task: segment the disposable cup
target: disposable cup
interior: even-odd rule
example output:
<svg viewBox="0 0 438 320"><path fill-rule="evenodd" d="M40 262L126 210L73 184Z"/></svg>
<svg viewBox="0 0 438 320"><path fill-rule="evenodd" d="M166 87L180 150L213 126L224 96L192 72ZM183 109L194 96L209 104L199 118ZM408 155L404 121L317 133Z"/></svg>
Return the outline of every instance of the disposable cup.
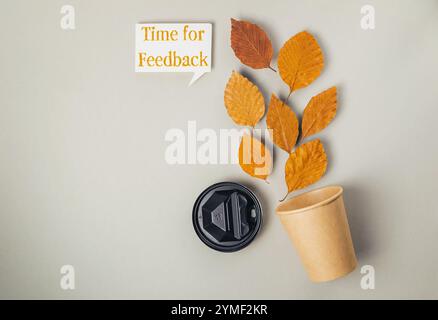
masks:
<svg viewBox="0 0 438 320"><path fill-rule="evenodd" d="M330 186L304 193L282 203L277 207L276 212L295 247L306 270L310 279L315 282L321 282L333 280L346 275L354 270L357 265L357 261L353 245L346 213L343 198L343 189L339 186Z"/></svg>

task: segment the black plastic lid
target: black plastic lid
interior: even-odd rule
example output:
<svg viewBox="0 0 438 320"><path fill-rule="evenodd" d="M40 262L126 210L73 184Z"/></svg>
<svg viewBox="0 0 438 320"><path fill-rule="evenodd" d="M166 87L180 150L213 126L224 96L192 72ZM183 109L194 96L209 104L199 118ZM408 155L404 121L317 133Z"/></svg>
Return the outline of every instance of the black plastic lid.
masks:
<svg viewBox="0 0 438 320"><path fill-rule="evenodd" d="M200 194L195 203L193 209L193 223L195 231L201 240L208 246L216 250L224 252L230 252L237 251L247 246L255 237L261 226L262 220L262 211L260 203L252 191L240 184L231 182L220 182L209 187Z"/></svg>

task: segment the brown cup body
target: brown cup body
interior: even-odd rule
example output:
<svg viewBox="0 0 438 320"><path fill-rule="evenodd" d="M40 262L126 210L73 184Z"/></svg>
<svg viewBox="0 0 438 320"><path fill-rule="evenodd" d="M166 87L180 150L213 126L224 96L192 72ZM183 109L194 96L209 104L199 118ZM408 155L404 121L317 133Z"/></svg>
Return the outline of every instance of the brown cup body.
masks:
<svg viewBox="0 0 438 320"><path fill-rule="evenodd" d="M329 281L346 275L356 268L357 262L342 196L343 190L341 186L330 186L308 192L286 201L278 206L276 211L282 223L297 251L310 279L315 282Z"/></svg>

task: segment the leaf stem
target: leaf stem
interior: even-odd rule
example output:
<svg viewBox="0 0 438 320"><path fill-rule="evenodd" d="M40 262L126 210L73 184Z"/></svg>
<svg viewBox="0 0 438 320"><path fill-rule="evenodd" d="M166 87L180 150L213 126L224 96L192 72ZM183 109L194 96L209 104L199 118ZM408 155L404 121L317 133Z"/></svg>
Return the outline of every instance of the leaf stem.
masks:
<svg viewBox="0 0 438 320"><path fill-rule="evenodd" d="M285 196L280 200L279 201L279 202L283 202L289 194L289 192L287 192Z"/></svg>
<svg viewBox="0 0 438 320"><path fill-rule="evenodd" d="M274 72L276 73L278 71L276 70L270 65L267 67Z"/></svg>
<svg viewBox="0 0 438 320"><path fill-rule="evenodd" d="M290 97L292 93L292 91L291 89L286 99L286 104L288 101L288 100Z"/></svg>

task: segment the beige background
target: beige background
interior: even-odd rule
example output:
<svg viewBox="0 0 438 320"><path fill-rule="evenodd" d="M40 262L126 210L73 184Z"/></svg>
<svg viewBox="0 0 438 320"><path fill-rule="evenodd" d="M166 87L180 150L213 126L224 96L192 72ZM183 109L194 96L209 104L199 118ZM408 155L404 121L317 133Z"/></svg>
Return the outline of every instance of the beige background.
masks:
<svg viewBox="0 0 438 320"><path fill-rule="evenodd" d="M438 110L437 78L438 68L438 1L232 1L107 1L32 1L2 0L0 8L0 298L302 298L438 298L438 271L436 186L438 155L436 137ZM263 86L266 99L273 92L285 96L287 89L278 76L270 71L255 71L242 67L229 48L230 17L250 19L264 27L271 36L277 53L283 41L305 28L317 35L328 61L323 73L314 84L296 93L291 100L296 111L301 111L311 96L332 85L339 86L339 113L332 125L320 135L326 146L330 162L328 173L316 186L339 184L345 187L345 199L360 265L371 264L376 268L376 290L367 292L360 288L361 270L335 282L315 285L309 281L274 211L278 199L284 194L283 169L286 153L276 152L276 166L269 185L246 176L238 166L166 165L164 133L170 128L186 129L188 120L196 120L199 128L234 128L223 107L223 89L232 69L243 70ZM214 24L214 70L187 89L191 74L134 74L134 24L142 21L167 22L177 21L210 22ZM191 209L196 196L208 185L223 180L242 182L255 190L263 202L265 222L256 240L245 250L231 254L215 252L199 242L192 228ZM364 32L360 27L360 6L372 3L376 10L376 30ZM76 269L76 291L60 290L60 266L71 263ZM73 4L76 10L76 31L63 31L59 26L62 4Z"/></svg>

